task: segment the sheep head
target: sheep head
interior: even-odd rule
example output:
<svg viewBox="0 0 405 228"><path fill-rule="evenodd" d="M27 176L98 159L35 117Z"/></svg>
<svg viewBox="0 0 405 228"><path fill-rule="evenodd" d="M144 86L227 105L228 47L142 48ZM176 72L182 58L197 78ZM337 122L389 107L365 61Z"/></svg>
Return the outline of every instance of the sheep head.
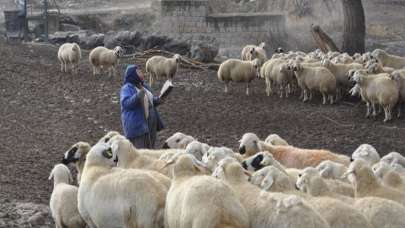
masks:
<svg viewBox="0 0 405 228"><path fill-rule="evenodd" d="M362 144L353 152L351 157L352 159L353 160L362 159L370 166L376 163L380 160L380 156L377 151L372 145L368 144Z"/></svg>
<svg viewBox="0 0 405 228"><path fill-rule="evenodd" d="M181 61L181 56L179 54L175 54L173 57L175 60L178 65Z"/></svg>
<svg viewBox="0 0 405 228"><path fill-rule="evenodd" d="M167 149L171 148L172 149L185 149L188 144L189 143L195 140L194 138L185 134L180 132L176 132L166 140L162 148Z"/></svg>
<svg viewBox="0 0 405 228"><path fill-rule="evenodd" d="M120 46L116 46L114 49L114 53L116 57L117 56L119 58L123 56L124 52L124 51Z"/></svg>
<svg viewBox="0 0 405 228"><path fill-rule="evenodd" d="M252 133L247 133L242 136L241 140L239 140L240 144L239 149L239 153L243 155L247 155L248 156L253 155L260 151L259 140L260 142L260 140L256 134Z"/></svg>
<svg viewBox="0 0 405 228"><path fill-rule="evenodd" d="M312 167L307 167L299 174L296 183L296 189L309 194L313 196L320 196L322 189L323 191L322 187L325 187L325 184L317 169Z"/></svg>
<svg viewBox="0 0 405 228"><path fill-rule="evenodd" d="M54 179L54 186L55 186L60 183L64 183L68 184L73 182L73 178L70 171L66 165L62 164L59 164L55 165L51 172L49 177L48 180Z"/></svg>
<svg viewBox="0 0 405 228"><path fill-rule="evenodd" d="M178 156L174 156L173 160L168 162L167 164L174 164L173 174L174 178L179 177L192 176L205 173L206 171L206 165L196 159L193 155L189 154L181 154Z"/></svg>
<svg viewBox="0 0 405 228"><path fill-rule="evenodd" d="M91 147L89 143L85 142L78 142L70 147L64 154L64 156L62 162L62 163L66 165L72 163L76 162L80 160L84 160L86 155L90 151Z"/></svg>
<svg viewBox="0 0 405 228"><path fill-rule="evenodd" d="M104 167L111 167L116 166L116 161L115 163L111 147L108 144L104 143L96 143L90 150L86 157L86 162L85 166L92 166L92 165Z"/></svg>
<svg viewBox="0 0 405 228"><path fill-rule="evenodd" d="M229 181L247 181L251 174L242 168L241 164L238 162L233 158L228 157L223 159L219 162L217 167L214 171L212 175L213 177Z"/></svg>

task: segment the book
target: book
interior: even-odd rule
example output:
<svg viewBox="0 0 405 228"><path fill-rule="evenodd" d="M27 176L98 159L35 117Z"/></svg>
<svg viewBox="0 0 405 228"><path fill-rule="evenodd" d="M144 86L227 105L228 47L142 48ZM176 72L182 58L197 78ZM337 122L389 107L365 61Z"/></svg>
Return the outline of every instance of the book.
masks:
<svg viewBox="0 0 405 228"><path fill-rule="evenodd" d="M173 85L171 81L172 80L167 80L162 87L162 88L160 92L159 98L161 99L166 97L172 90L174 86Z"/></svg>

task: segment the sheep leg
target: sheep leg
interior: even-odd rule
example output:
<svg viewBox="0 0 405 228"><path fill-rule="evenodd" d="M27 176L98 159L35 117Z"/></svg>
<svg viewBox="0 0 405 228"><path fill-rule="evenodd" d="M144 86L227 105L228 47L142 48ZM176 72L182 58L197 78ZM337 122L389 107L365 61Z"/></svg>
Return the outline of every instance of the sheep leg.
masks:
<svg viewBox="0 0 405 228"><path fill-rule="evenodd" d="M303 89L303 102L309 101L308 100L308 90L307 89Z"/></svg>
<svg viewBox="0 0 405 228"><path fill-rule="evenodd" d="M326 98L326 94L324 93L322 93L322 96L323 100L322 104L325 105L327 100Z"/></svg>
<svg viewBox="0 0 405 228"><path fill-rule="evenodd" d="M224 88L225 93L228 93L228 82L225 82L225 90Z"/></svg>
<svg viewBox="0 0 405 228"><path fill-rule="evenodd" d="M371 104L368 102L366 102L367 109L365 117L368 118L370 116L371 110Z"/></svg>
<svg viewBox="0 0 405 228"><path fill-rule="evenodd" d="M311 101L313 98L313 91L311 90L309 90L309 100Z"/></svg>
<svg viewBox="0 0 405 228"><path fill-rule="evenodd" d="M279 85L279 90L280 98L283 98L284 90L282 85Z"/></svg>
<svg viewBox="0 0 405 228"><path fill-rule="evenodd" d="M285 93L285 97L288 98L290 93L289 84L288 85L284 87Z"/></svg>
<svg viewBox="0 0 405 228"><path fill-rule="evenodd" d="M152 73L150 73L149 76L149 85L152 86L153 84L153 80Z"/></svg>
<svg viewBox="0 0 405 228"><path fill-rule="evenodd" d="M334 96L333 95L329 95L330 104L334 104Z"/></svg>
<svg viewBox="0 0 405 228"><path fill-rule="evenodd" d="M248 97L249 95L249 91L250 83L247 83L246 94Z"/></svg>
<svg viewBox="0 0 405 228"><path fill-rule="evenodd" d="M96 76L96 70L97 70L95 66L93 66L93 75Z"/></svg>
<svg viewBox="0 0 405 228"><path fill-rule="evenodd" d="M63 72L64 66L63 62L61 60L61 66L60 71Z"/></svg>
<svg viewBox="0 0 405 228"><path fill-rule="evenodd" d="M398 105L398 109L397 118L400 118L401 114L401 105L402 107L401 102L399 102Z"/></svg>
<svg viewBox="0 0 405 228"><path fill-rule="evenodd" d="M372 110L373 108L372 116L375 118L377 115L375 103L372 103Z"/></svg>
<svg viewBox="0 0 405 228"><path fill-rule="evenodd" d="M384 108L385 115L384 122L390 121L388 120L391 120L391 116L389 107L384 107Z"/></svg>

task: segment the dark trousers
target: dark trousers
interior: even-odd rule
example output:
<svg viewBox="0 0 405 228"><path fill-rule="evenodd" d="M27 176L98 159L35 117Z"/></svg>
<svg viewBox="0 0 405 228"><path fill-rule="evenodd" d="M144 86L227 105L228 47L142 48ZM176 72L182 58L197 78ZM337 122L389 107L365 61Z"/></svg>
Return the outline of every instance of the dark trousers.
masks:
<svg viewBox="0 0 405 228"><path fill-rule="evenodd" d="M129 139L134 146L138 149L142 149L145 148L150 149L154 149L157 136L157 117L155 112L153 108L149 108L149 114L148 123L149 133L133 138Z"/></svg>

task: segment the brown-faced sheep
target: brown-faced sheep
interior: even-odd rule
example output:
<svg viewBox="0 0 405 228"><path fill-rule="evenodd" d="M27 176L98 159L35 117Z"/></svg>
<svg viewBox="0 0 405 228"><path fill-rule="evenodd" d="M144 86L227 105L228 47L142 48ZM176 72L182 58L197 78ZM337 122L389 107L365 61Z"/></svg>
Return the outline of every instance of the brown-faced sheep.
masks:
<svg viewBox="0 0 405 228"><path fill-rule="evenodd" d="M114 75L116 75L116 66L118 65L118 61L121 56L122 56L124 51L121 47L117 46L112 50L109 49L104 47L97 47L92 50L89 55L89 61L91 64L93 68L93 75L95 75L102 69L106 68L109 72L110 77Z"/></svg>

